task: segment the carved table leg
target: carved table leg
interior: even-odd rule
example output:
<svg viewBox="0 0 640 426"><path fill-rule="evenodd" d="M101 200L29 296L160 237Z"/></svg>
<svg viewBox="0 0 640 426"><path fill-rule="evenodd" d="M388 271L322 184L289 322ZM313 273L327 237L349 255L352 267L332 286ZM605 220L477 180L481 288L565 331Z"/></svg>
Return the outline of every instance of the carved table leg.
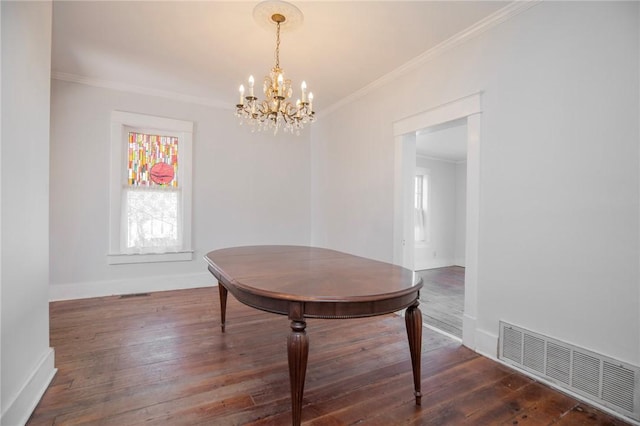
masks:
<svg viewBox="0 0 640 426"><path fill-rule="evenodd" d="M421 312L418 308L418 301L417 301L406 309L405 320L407 332L412 363L416 405L421 405L421 359L422 337L422 316Z"/></svg>
<svg viewBox="0 0 640 426"><path fill-rule="evenodd" d="M224 334L225 331L226 308L228 290L219 282L218 281L218 286L220 299L221 315L221 329Z"/></svg>
<svg viewBox="0 0 640 426"><path fill-rule="evenodd" d="M309 346L309 340L305 331L306 327L300 304L295 304L290 309L291 331L287 342L292 404L292 425L297 426L301 424L303 394L307 363Z"/></svg>

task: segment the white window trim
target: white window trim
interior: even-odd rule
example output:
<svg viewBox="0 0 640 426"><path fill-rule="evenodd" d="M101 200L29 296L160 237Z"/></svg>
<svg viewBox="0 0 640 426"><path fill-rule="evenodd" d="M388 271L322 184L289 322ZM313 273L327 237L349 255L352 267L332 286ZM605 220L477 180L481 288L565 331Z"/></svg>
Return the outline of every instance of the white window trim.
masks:
<svg viewBox="0 0 640 426"><path fill-rule="evenodd" d="M177 261L188 261L193 259L191 232L192 206L192 154L193 122L120 111L113 111L111 115L111 145L110 194L109 215L110 219L109 236L109 251L107 257L108 264L114 265L119 264ZM123 253L121 246L123 236L121 223L124 219L122 211L123 188L126 184L124 169L126 162L125 141L131 128L140 131L151 132L174 135L180 138L179 153L178 182L181 187L182 235L182 248L178 251L172 252L133 254Z"/></svg>

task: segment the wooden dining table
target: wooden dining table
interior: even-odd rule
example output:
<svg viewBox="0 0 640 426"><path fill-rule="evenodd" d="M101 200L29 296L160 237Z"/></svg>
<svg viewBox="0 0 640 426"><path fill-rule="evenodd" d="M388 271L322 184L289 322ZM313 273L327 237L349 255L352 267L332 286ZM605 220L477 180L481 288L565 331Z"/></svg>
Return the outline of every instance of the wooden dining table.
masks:
<svg viewBox="0 0 640 426"><path fill-rule="evenodd" d="M309 347L309 338L306 332L306 318L348 319L381 315L406 309L405 320L412 365L415 401L417 405L421 405L421 365L422 315L418 307L422 280L412 271L402 267L328 249L303 246L244 246L211 251L205 257L209 270L217 280L220 298L222 332L225 332L227 295L230 291L240 302L260 310L288 316L291 330L287 342L292 408L292 425L300 425L302 418L302 403Z"/></svg>

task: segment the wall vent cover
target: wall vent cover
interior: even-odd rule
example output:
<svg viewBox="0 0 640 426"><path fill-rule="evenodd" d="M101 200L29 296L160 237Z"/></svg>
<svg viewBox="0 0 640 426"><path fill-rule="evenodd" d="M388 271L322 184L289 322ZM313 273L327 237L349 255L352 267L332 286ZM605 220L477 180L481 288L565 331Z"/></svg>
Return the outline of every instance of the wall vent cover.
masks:
<svg viewBox="0 0 640 426"><path fill-rule="evenodd" d="M582 396L587 399L633 419L640 420L640 368L608 357L504 322L500 323L499 358L508 364L516 366L534 375L542 378Z"/></svg>

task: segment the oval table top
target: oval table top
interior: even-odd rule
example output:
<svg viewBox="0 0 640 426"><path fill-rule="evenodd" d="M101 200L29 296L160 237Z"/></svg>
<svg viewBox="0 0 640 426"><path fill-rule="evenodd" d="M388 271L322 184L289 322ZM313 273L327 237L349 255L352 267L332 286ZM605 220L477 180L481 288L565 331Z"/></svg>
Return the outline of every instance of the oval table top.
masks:
<svg viewBox="0 0 640 426"><path fill-rule="evenodd" d="M211 251L205 257L211 273L241 302L263 310L288 315L291 301L303 303L304 316L331 318L356 317L378 315L403 309L417 300L423 282L414 272L403 267L327 249L301 246L244 246Z"/></svg>

